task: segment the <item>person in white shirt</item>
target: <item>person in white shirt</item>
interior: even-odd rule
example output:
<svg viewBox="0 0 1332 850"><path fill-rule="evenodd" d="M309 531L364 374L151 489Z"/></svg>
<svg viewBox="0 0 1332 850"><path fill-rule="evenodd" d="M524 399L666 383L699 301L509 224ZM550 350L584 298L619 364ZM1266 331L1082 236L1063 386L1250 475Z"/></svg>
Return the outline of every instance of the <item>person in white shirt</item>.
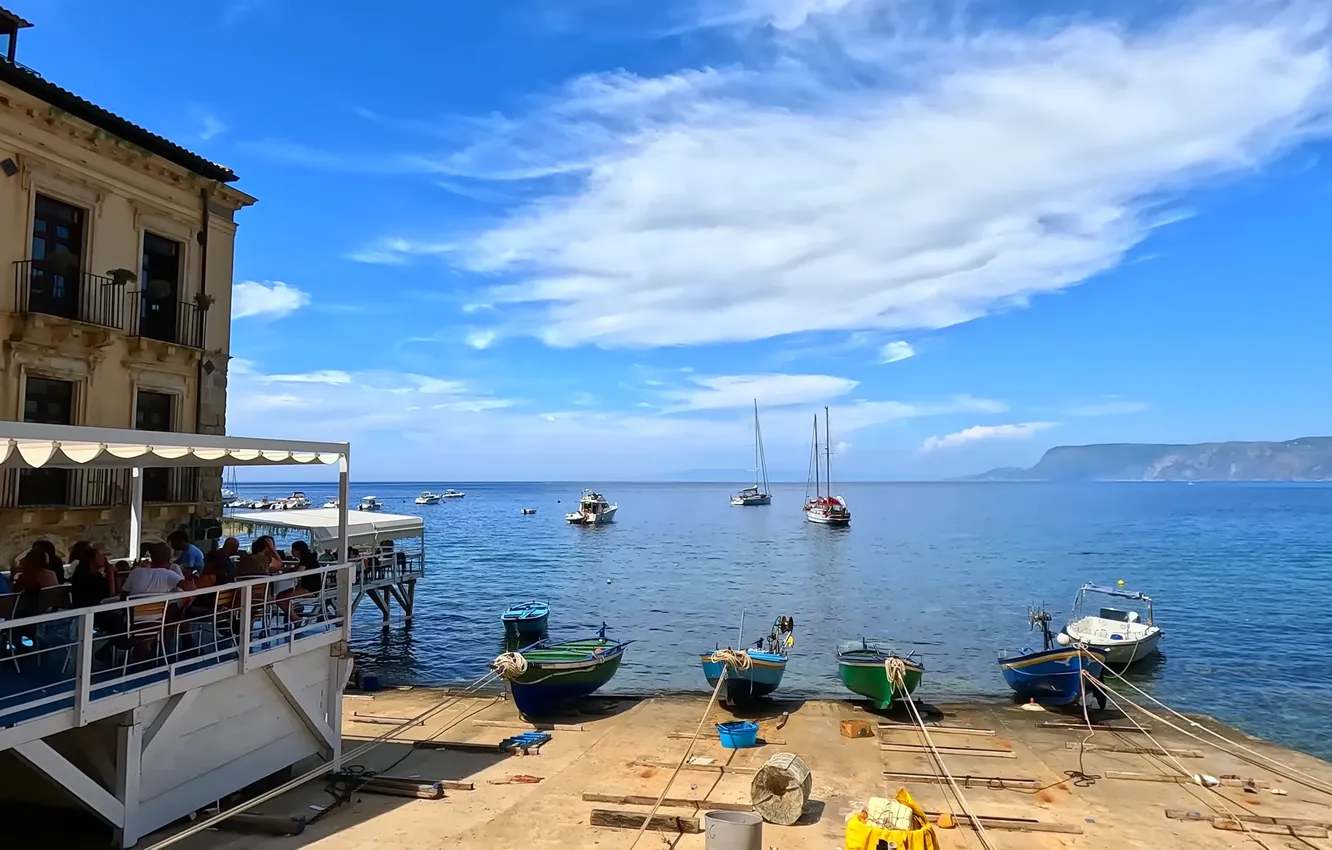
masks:
<svg viewBox="0 0 1332 850"><path fill-rule="evenodd" d="M136 566L130 573L121 589L128 596L153 595L167 593L177 590L193 590L193 583L183 577L178 568L171 563L172 549L165 543L159 543L149 545L149 564Z"/></svg>

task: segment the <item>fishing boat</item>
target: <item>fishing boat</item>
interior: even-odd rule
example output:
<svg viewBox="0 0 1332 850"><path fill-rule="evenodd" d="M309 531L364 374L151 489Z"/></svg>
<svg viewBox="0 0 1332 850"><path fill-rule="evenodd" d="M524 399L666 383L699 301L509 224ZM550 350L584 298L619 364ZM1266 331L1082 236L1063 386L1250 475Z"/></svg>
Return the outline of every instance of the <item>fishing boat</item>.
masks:
<svg viewBox="0 0 1332 850"><path fill-rule="evenodd" d="M464 498L466 494L462 492L451 489L447 489L439 496L443 499L453 499Z"/></svg>
<svg viewBox="0 0 1332 850"><path fill-rule="evenodd" d="M872 706L880 710L886 710L903 697L911 694L919 687L924 670L920 657L915 652L903 657L883 644L862 639L839 647L837 658L839 677L845 686L854 693L867 698ZM900 685L890 673L890 667L900 671Z"/></svg>
<svg viewBox="0 0 1332 850"><path fill-rule="evenodd" d="M431 505L438 504L442 497L429 491L424 491L415 498L415 504L420 505Z"/></svg>
<svg viewBox="0 0 1332 850"><path fill-rule="evenodd" d="M323 503L322 507L326 509L336 509L340 507L340 501L336 498L332 498Z"/></svg>
<svg viewBox="0 0 1332 850"><path fill-rule="evenodd" d="M524 508L520 510L522 515L536 515L536 509L532 508Z"/></svg>
<svg viewBox="0 0 1332 850"><path fill-rule="evenodd" d="M709 686L715 688L724 668L728 667L722 702L734 705L743 704L770 695L779 687L787 665L789 649L793 646L794 621L790 616L780 616L775 619L769 635L756 641L752 647L744 651L748 658L748 666L727 659L732 653L720 651L700 655L700 661Z"/></svg>
<svg viewBox="0 0 1332 850"><path fill-rule="evenodd" d="M508 679L514 702L521 715L528 718L548 716L570 701L590 695L611 680L618 670L625 651L632 641L618 641L606 638L606 628L604 624L596 637L555 643L543 643L521 652L526 667Z"/></svg>
<svg viewBox="0 0 1332 850"><path fill-rule="evenodd" d="M763 506L772 504L766 469L766 460L763 447L756 400L754 404L755 460L755 482L753 486L745 488L731 498L730 503L734 506Z"/></svg>
<svg viewBox="0 0 1332 850"><path fill-rule="evenodd" d="M596 525L608 524L613 522L618 505L610 503L600 494L591 490L584 490L579 505L578 511L566 513L566 520L571 524Z"/></svg>
<svg viewBox="0 0 1332 850"><path fill-rule="evenodd" d="M1106 588L1084 583L1079 591L1074 604L1073 619L1063 629L1073 642L1103 652L1106 664L1113 667L1125 667L1148 658L1158 652L1163 633L1154 623L1151 598L1144 594L1119 588ZM1105 607L1092 616L1085 613L1088 594L1131 600L1143 604L1144 612Z"/></svg>
<svg viewBox="0 0 1332 850"><path fill-rule="evenodd" d="M1042 606L1029 610L1029 621L1033 629L1038 628L1042 631L1043 648L1039 650L1027 646L1017 652L1001 650L998 661L1004 679L1021 700L1033 700L1042 705L1063 706L1077 703L1085 691L1082 674L1084 670L1098 680L1102 674L1104 653L1092 648L1076 646L1067 634L1053 635L1049 627L1051 617ZM1095 688L1089 690L1099 698L1101 692Z"/></svg>
<svg viewBox="0 0 1332 850"><path fill-rule="evenodd" d="M357 511L382 511L382 505L375 496L363 496L357 507Z"/></svg>
<svg viewBox="0 0 1332 850"><path fill-rule="evenodd" d="M511 605L500 617L507 637L514 638L540 637L546 633L550 605L544 602L533 601L526 603Z"/></svg>
<svg viewBox="0 0 1332 850"><path fill-rule="evenodd" d="M819 524L840 527L850 526L851 513L843 497L833 494L831 480L831 440L828 408L825 406L825 426L824 441L825 463L824 476L820 477L819 452L819 436L817 415L814 416L810 482L814 485L814 494L812 498L808 497L808 486L804 511L807 521Z"/></svg>

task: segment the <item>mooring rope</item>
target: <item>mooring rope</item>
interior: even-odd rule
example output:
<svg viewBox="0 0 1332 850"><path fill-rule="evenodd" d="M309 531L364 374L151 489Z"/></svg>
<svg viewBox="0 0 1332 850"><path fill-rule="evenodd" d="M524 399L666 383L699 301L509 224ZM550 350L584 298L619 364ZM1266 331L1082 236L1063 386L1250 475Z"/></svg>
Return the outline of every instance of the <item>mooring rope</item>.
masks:
<svg viewBox="0 0 1332 850"><path fill-rule="evenodd" d="M979 817L973 813L959 785L945 763L914 703L914 699L906 687L906 662L897 656L889 656L884 663L886 673L894 688L894 697L901 692L910 712L920 731L939 769L952 791L963 813L969 820L982 846L988 850L995 850L995 846L991 841Z"/></svg>
<svg viewBox="0 0 1332 850"><path fill-rule="evenodd" d="M749 670L752 666L752 659L747 650L717 649L710 657L710 661L717 663L722 663L740 670Z"/></svg>
<svg viewBox="0 0 1332 850"><path fill-rule="evenodd" d="M516 680L526 673L529 667L527 659L520 651L503 652L492 662L491 669L503 678L510 681Z"/></svg>
<svg viewBox="0 0 1332 850"><path fill-rule="evenodd" d="M685 751L653 806L651 811L644 820L628 850L633 850L644 835L679 773L688 759L694 745L698 739L721 689L726 679L729 666L723 666L714 690L696 729L687 746Z"/></svg>

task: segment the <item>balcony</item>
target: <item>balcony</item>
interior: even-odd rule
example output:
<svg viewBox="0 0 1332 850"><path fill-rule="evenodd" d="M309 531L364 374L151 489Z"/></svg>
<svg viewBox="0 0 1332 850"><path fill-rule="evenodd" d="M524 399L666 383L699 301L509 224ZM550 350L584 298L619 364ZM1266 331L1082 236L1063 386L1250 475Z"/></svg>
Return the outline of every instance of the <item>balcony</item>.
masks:
<svg viewBox="0 0 1332 850"><path fill-rule="evenodd" d="M127 504L129 470L100 468L86 469L43 468L34 470L6 469L0 476L0 507L11 508L71 507L82 508L102 508Z"/></svg>
<svg viewBox="0 0 1332 850"><path fill-rule="evenodd" d="M202 349L204 334L204 313L194 301L156 300L141 291L132 293L131 311L132 323L131 334L140 338L153 339L194 349Z"/></svg>
<svg viewBox="0 0 1332 850"><path fill-rule="evenodd" d="M60 263L47 260L26 260L14 262L17 312L48 315L119 330L125 329L125 286L123 281L71 268L68 262Z"/></svg>
<svg viewBox="0 0 1332 850"><path fill-rule="evenodd" d="M143 499L145 503L166 504L180 504L199 502L201 469L192 467L159 467L143 469Z"/></svg>

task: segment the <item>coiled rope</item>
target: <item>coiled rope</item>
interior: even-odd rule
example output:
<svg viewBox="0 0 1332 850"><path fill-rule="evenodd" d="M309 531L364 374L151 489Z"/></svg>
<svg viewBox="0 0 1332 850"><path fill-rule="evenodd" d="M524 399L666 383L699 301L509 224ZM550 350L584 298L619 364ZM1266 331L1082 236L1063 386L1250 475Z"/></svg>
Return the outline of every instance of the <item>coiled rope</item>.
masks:
<svg viewBox="0 0 1332 850"><path fill-rule="evenodd" d="M710 661L717 663L723 663L738 670L749 670L752 666L752 659L747 650L717 649L710 657Z"/></svg>
<svg viewBox="0 0 1332 850"><path fill-rule="evenodd" d="M519 651L503 652L492 662L491 669L503 678L510 681L516 680L526 673L529 665L526 658Z"/></svg>
<svg viewBox="0 0 1332 850"><path fill-rule="evenodd" d="M939 771L948 783L964 815L967 816L982 846L988 850L996 850L981 821L972 811L959 785L947 767L926 726L915 705L914 700L906 687L906 662L897 656L889 656L884 663L885 672L894 689L894 698L900 692L936 763Z"/></svg>

